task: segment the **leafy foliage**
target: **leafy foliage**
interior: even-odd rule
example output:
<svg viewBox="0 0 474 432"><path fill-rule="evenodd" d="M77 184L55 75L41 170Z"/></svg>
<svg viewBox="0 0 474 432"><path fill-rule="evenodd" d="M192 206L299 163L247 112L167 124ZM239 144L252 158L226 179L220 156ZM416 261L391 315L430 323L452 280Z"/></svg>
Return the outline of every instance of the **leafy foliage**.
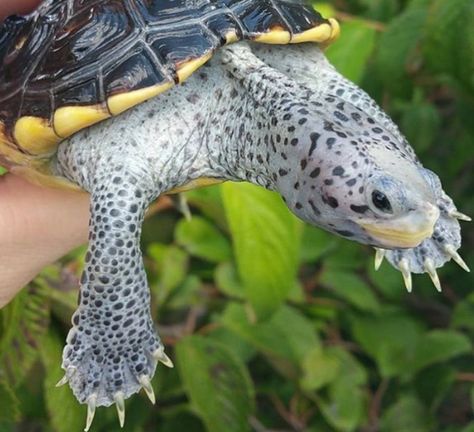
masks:
<svg viewBox="0 0 474 432"><path fill-rule="evenodd" d="M473 280L450 263L439 272L445 291L436 294L427 277L415 277L415 292L408 296L398 273L385 264L378 274L372 268L370 249L342 240L298 222L275 195L246 184L228 184L186 193L194 218L187 222L176 210L165 210L149 218L144 229L143 248L152 290L154 318L160 323L160 333L176 361L176 371L159 369L154 384L158 402L154 408L141 395L127 401L128 417L125 431L161 430L224 431L269 430L320 431L428 431L473 432L474 364L472 341L474 333L474 296L470 292ZM319 9L336 15L342 23L343 38L327 50L328 56L341 71L364 87L398 122L426 166L440 175L447 190L464 212L474 214L474 122L474 3L470 0L338 0L318 4ZM83 255L83 248L48 269L0 314L0 431L55 430L79 430L85 418L85 409L76 404L69 390L53 388L60 375L60 350L70 322ZM113 410L100 410L93 430L118 430ZM474 231L465 224L463 253L468 263L474 263ZM161 238L153 231L159 225Z"/></svg>

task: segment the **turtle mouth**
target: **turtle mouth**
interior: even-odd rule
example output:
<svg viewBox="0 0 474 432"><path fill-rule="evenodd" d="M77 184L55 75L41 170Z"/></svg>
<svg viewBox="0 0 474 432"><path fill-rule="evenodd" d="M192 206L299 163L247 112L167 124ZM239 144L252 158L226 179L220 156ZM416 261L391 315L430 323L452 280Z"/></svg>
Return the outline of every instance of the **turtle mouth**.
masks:
<svg viewBox="0 0 474 432"><path fill-rule="evenodd" d="M439 209L431 203L425 203L422 208L412 211L401 217L389 220L365 220L359 221L359 225L377 242L379 247L390 248L412 248L416 247L424 240L432 236L435 225L440 215Z"/></svg>

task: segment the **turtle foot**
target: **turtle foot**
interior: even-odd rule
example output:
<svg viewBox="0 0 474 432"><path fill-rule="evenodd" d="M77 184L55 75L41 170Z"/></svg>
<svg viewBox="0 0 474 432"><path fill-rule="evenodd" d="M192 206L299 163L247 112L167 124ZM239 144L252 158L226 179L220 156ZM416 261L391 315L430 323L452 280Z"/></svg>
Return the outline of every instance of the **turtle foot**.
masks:
<svg viewBox="0 0 474 432"><path fill-rule="evenodd" d="M392 250L376 249L375 267L377 271L385 257L396 268L401 271L407 290L412 292L412 273L427 273L430 277L436 289L441 292L441 284L438 276L436 270L452 259L467 272L471 271L458 252L461 245L461 233L459 221L471 221L471 218L458 211L449 197L444 193L437 203L440 210L440 217L435 225L433 235L429 238L425 240L417 247L409 249L398 249Z"/></svg>
<svg viewBox="0 0 474 432"><path fill-rule="evenodd" d="M155 404L155 395L150 381L154 374L158 361L169 367L173 367L173 363L164 352L164 348L157 336L153 334L138 343L132 345L127 343L114 343L107 339L96 341L94 337L88 336L74 327L69 334L63 356L63 368L66 372L64 377L58 382L57 386L68 383L77 399L82 403L87 404L87 417L85 431L90 429L97 407L104 406L116 405L120 426L123 427L125 420L125 400L143 388L151 402Z"/></svg>

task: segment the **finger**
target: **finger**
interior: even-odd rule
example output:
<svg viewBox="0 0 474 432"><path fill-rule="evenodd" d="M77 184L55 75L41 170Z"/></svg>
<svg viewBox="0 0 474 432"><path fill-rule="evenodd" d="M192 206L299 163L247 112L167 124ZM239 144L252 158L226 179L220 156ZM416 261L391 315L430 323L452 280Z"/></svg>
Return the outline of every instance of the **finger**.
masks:
<svg viewBox="0 0 474 432"><path fill-rule="evenodd" d="M31 11L41 3L41 0L0 0L0 22L6 17L10 15L17 14L23 14L27 13Z"/></svg>

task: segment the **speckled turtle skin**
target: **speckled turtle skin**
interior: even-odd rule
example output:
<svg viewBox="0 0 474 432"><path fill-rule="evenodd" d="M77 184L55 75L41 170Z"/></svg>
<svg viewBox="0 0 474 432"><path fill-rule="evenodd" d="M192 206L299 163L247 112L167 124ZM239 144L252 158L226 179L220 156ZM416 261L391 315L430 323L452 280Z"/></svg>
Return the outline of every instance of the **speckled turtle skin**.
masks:
<svg viewBox="0 0 474 432"><path fill-rule="evenodd" d="M84 272L81 279L79 304L63 355L64 383L68 382L79 401L89 405L88 429L96 406L107 406L116 403L123 422L123 400L144 387L150 396L149 380L153 377L158 360L170 365L150 317L150 296L139 243L144 213L151 202L161 195L206 179L218 181L248 181L279 193L291 211L305 221L343 237L384 250L389 261L403 272L407 286L411 289L410 274L427 272L438 285L435 269L453 258L463 265L457 251L461 244L460 226L456 218L463 218L442 188L438 176L423 167L399 129L366 93L338 73L329 63L318 45L272 46L241 42L222 49L206 64L181 85L120 115L86 129L61 143L49 163L51 173L79 186L91 194L90 237Z"/></svg>

